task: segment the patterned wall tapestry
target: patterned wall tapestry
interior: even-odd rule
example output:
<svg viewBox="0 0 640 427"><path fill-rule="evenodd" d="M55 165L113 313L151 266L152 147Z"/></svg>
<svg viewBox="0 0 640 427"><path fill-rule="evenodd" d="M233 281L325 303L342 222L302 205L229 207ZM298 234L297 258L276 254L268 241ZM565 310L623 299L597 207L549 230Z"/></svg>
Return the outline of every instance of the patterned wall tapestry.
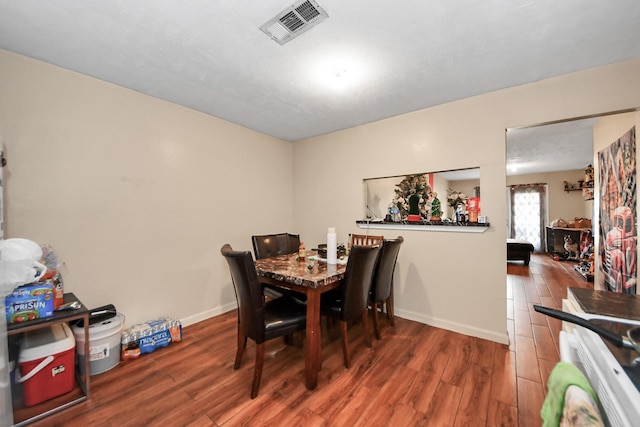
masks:
<svg viewBox="0 0 640 427"><path fill-rule="evenodd" d="M636 142L634 126L619 139L598 153L599 168L600 202L599 246L598 251L601 261L601 276L600 283L601 289L617 292L636 294L637 269L636 194Z"/></svg>

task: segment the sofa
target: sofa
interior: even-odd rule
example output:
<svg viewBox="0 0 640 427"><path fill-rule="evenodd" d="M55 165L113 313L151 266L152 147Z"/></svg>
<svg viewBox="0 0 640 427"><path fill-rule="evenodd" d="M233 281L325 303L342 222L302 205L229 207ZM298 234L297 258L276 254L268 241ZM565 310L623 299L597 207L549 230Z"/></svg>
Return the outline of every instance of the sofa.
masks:
<svg viewBox="0 0 640 427"><path fill-rule="evenodd" d="M534 250L534 246L526 240L522 239L507 239L507 261L523 261L525 266L529 266L531 254Z"/></svg>

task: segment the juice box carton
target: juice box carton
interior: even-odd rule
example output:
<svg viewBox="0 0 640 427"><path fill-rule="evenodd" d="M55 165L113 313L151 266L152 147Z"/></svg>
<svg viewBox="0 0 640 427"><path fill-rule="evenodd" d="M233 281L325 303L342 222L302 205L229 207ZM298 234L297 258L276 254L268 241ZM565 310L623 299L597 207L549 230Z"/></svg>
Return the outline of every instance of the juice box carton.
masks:
<svg viewBox="0 0 640 427"><path fill-rule="evenodd" d="M9 295L5 299L5 308L7 319L7 323L19 323L26 322L31 320L45 318L53 316L54 308L54 288L52 284L48 283L36 283L18 287Z"/></svg>

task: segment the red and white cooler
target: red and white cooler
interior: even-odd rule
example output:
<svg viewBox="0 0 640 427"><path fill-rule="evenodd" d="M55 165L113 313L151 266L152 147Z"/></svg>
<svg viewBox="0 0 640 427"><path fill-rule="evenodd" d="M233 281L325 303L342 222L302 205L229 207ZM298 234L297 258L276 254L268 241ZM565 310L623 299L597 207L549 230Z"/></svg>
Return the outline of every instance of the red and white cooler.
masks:
<svg viewBox="0 0 640 427"><path fill-rule="evenodd" d="M25 333L24 337L20 341L19 355L18 359L21 377L17 380L23 384L24 406L33 406L52 398L69 392L73 389L75 380L75 341L73 333L65 322Z"/></svg>

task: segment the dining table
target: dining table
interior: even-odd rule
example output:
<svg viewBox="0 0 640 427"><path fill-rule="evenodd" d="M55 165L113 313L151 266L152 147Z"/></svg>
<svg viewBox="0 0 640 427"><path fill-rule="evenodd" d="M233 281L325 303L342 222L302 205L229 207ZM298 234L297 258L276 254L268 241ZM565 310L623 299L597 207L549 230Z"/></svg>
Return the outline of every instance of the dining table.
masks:
<svg viewBox="0 0 640 427"><path fill-rule="evenodd" d="M322 367L321 352L321 321L320 310L321 294L337 287L342 283L346 267L344 260L335 264L328 264L324 261L313 259L298 260L298 254L289 254L255 260L256 271L261 282L291 290L306 295L306 313L305 364L305 384L308 390L312 390L316 388L318 380L318 375Z"/></svg>

